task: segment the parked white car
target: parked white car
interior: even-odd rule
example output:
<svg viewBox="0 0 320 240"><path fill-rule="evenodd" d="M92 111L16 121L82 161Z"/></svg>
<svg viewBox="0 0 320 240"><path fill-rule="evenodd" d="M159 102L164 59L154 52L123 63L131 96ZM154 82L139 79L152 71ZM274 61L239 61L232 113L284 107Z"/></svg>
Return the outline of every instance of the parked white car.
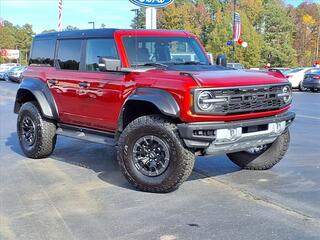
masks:
<svg viewBox="0 0 320 240"><path fill-rule="evenodd" d="M5 64L0 64L0 80L4 80L6 76L6 73L14 67L19 66L19 64L15 63L3 63Z"/></svg>
<svg viewBox="0 0 320 240"><path fill-rule="evenodd" d="M4 80L11 80L9 81L20 83L22 79L22 73L26 70L27 66L18 66L13 68L8 71L5 78L8 78Z"/></svg>
<svg viewBox="0 0 320 240"><path fill-rule="evenodd" d="M306 67L308 68L297 68L291 69L287 71L284 72L284 74L291 83L293 88L299 88L299 90L303 91L304 89L302 85L303 80L306 73L307 72L313 68L310 67Z"/></svg>

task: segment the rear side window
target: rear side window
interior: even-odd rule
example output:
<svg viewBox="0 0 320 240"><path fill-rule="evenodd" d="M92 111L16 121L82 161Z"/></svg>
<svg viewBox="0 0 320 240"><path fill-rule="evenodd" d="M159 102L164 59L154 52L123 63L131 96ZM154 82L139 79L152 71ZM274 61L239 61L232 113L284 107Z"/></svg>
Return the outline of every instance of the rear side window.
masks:
<svg viewBox="0 0 320 240"><path fill-rule="evenodd" d="M55 41L54 39L48 39L46 40L34 40L32 48L32 52L31 54L29 63L32 64L46 65L50 65L53 66L54 62Z"/></svg>
<svg viewBox="0 0 320 240"><path fill-rule="evenodd" d="M57 55L57 63L59 68L63 70L79 70L80 65L81 51L81 40L60 40Z"/></svg>
<svg viewBox="0 0 320 240"><path fill-rule="evenodd" d="M99 61L99 57L103 57L113 59L119 59L115 43L113 39L89 39L87 40L86 61L86 71L99 71L99 65L98 67Z"/></svg>

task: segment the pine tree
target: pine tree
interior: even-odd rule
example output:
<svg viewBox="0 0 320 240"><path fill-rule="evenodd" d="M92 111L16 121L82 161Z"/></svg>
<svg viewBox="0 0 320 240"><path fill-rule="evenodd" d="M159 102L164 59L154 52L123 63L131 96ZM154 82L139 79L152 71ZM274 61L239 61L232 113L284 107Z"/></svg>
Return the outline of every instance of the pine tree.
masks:
<svg viewBox="0 0 320 240"><path fill-rule="evenodd" d="M138 12L134 14L136 15L135 16L132 21L131 26L132 29L145 29L145 24L146 12L145 8L141 8L136 10Z"/></svg>
<svg viewBox="0 0 320 240"><path fill-rule="evenodd" d="M275 0L269 0L265 2L264 8L265 8L263 19L263 36L264 44L262 50L262 57L264 61L264 64L270 63L272 66L285 67L291 67L297 64L296 52L293 46L293 33L296 31L293 19L289 17L285 8L279 1Z"/></svg>

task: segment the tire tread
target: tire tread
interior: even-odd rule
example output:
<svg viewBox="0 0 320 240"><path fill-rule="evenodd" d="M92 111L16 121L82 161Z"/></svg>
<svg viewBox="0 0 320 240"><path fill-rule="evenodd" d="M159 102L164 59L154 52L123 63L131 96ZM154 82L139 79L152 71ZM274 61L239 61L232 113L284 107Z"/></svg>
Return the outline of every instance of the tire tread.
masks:
<svg viewBox="0 0 320 240"><path fill-rule="evenodd" d="M53 151L55 147L56 141L56 125L52 122L42 117L38 104L35 102L27 102L21 107L18 118L18 123L19 125L19 120L21 116L25 111L30 113L33 117L34 116L37 122L37 126L38 132L37 134L41 134L40 135L37 140L35 148L31 151L28 151L22 147L23 150L26 155L30 158L36 159L40 159L45 158L52 154Z"/></svg>
<svg viewBox="0 0 320 240"><path fill-rule="evenodd" d="M254 158L248 153L244 152L232 153L227 155L231 161L243 169L250 170L269 170L281 161L285 155L288 149L290 140L290 134L288 129L284 134L279 137L274 143L272 143L271 147L264 152L260 155ZM250 158L251 162L245 162Z"/></svg>
<svg viewBox="0 0 320 240"><path fill-rule="evenodd" d="M134 187L146 192L163 193L171 192L175 190L185 181L186 181L192 172L193 169L195 156L191 151L185 148L181 139L178 132L177 126L169 120L160 115L151 115L147 116L144 116L137 119L130 123L121 135L119 139L118 150L118 161L121 169L123 173L126 178ZM126 139L132 130L142 126L146 126L155 125L163 127L166 130L173 133L173 137L177 139L178 151L180 152L179 157L183 158L183 161L179 161L180 166L179 168L183 170L178 173L173 177L171 175L171 179L167 181L165 185L157 186L150 186L143 184L139 183L133 178L125 165L122 152Z"/></svg>

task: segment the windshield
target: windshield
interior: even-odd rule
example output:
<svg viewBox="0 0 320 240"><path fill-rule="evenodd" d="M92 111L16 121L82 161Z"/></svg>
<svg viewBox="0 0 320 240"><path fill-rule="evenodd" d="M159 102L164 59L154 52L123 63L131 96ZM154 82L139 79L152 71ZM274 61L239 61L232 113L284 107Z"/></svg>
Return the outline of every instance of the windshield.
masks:
<svg viewBox="0 0 320 240"><path fill-rule="evenodd" d="M207 57L198 43L194 38L182 37L125 37L123 40L128 58L131 66L148 66L153 65L164 66L177 64L178 65L210 65Z"/></svg>

